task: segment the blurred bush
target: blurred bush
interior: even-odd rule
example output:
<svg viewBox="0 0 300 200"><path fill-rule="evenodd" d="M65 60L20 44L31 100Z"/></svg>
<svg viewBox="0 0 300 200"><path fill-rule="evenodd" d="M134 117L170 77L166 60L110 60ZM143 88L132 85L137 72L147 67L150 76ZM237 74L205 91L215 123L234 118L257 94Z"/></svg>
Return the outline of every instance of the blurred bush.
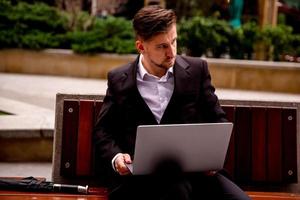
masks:
<svg viewBox="0 0 300 200"><path fill-rule="evenodd" d="M229 42L229 37L231 36L232 32L230 25L226 21L219 20L212 18L206 18L197 16L187 20L184 19L179 22L178 30L179 34L178 38L179 46L180 47L179 51L194 56L203 56L201 55L212 53L214 56L219 57L228 50Z"/></svg>
<svg viewBox="0 0 300 200"><path fill-rule="evenodd" d="M218 57L228 57L238 59L254 59L255 57L256 46L260 44L264 45L269 60L282 60L282 55L286 54L299 55L300 48L299 47L300 35L293 34L291 27L283 24L279 24L275 27L267 26L261 29L255 22L250 21L242 25L241 28L233 29L226 21L218 20L214 18L207 18L198 16L185 20L181 20L178 24L178 28L179 34L178 38L179 48L179 52L194 56Z"/></svg>
<svg viewBox="0 0 300 200"><path fill-rule="evenodd" d="M30 4L19 1L16 5L12 5L9 0L0 0L0 48L24 48L33 49L56 48L72 48L75 52L82 53L110 52L119 53L135 53L134 35L130 21L122 18L109 17L104 19L90 16L88 13L83 12L77 13L75 21L71 14L60 11L43 3L38 3Z"/></svg>
<svg viewBox="0 0 300 200"><path fill-rule="evenodd" d="M136 53L135 46L133 29L130 21L123 18L107 17L109 18L97 18L94 23L93 27L89 31L84 31L80 30L71 32L68 33L68 38L70 39L72 48L75 52L82 53L95 53L99 52L120 53L120 54L125 53Z"/></svg>
<svg viewBox="0 0 300 200"><path fill-rule="evenodd" d="M292 28L284 25L279 24L281 25L279 25L275 27L266 26L262 31L261 38L260 38L262 42L266 45L270 47L268 56L270 60L280 60L280 58L281 54L286 53L289 49L292 50L290 45L293 38L292 32Z"/></svg>
<svg viewBox="0 0 300 200"><path fill-rule="evenodd" d="M230 57L236 59L253 59L254 57L255 46L260 36L261 32L259 28L255 22L250 21L242 25L241 28L236 29L232 29L232 33L229 37L230 42L229 45L230 53Z"/></svg>
<svg viewBox="0 0 300 200"><path fill-rule="evenodd" d="M131 21L120 17L112 17L100 18L92 16L85 12L78 12L75 16L70 13L64 12L43 3L38 2L30 4L20 1L14 4L7 0L0 0L0 48L24 48L33 49L56 48L72 49L78 53L98 53L102 52L126 54L127 53L136 53L134 37L134 32L132 28ZM284 19L275 27L266 27L262 29L254 22L249 22L245 23L238 29L233 29L227 21L219 20L215 18L209 18L201 16L195 16L187 19L183 19L178 22L178 49L179 53L195 56L220 57L242 59L254 59L257 45L264 44L269 59L274 60L282 60L282 56L286 54L300 57L300 35L293 34L292 28L283 24Z"/></svg>
<svg viewBox="0 0 300 200"><path fill-rule="evenodd" d="M66 31L66 27L67 19L62 16L56 9L47 5L43 3L28 4L23 2L19 2L18 4L14 6L7 0L0 0L0 48L7 48L11 47L16 48L28 48L32 49L51 48L60 47L60 41Z"/></svg>

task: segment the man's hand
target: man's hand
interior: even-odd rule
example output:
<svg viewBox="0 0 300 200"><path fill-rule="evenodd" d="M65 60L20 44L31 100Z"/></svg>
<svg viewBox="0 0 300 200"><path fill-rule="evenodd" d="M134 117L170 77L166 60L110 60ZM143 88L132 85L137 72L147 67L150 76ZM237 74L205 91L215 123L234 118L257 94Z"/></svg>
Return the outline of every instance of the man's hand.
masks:
<svg viewBox="0 0 300 200"><path fill-rule="evenodd" d="M130 164L132 163L132 161L129 154L121 154L115 159L114 164L115 168L116 172L117 172L121 175L127 175L131 173L129 169L127 167L125 163Z"/></svg>

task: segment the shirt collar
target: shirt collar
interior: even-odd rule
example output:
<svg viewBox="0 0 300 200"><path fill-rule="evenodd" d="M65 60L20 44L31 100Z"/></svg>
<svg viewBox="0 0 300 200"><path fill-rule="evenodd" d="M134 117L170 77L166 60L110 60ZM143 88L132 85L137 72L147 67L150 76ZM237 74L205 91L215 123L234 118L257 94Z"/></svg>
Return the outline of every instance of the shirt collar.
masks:
<svg viewBox="0 0 300 200"><path fill-rule="evenodd" d="M142 80L144 80L144 79L146 75L152 77L154 77L159 78L147 72L145 68L142 63L142 60L143 56L141 53L139 57L138 68L138 73ZM173 76L173 66L169 68L166 73L162 78L161 76L161 80L164 79L166 81L172 74Z"/></svg>

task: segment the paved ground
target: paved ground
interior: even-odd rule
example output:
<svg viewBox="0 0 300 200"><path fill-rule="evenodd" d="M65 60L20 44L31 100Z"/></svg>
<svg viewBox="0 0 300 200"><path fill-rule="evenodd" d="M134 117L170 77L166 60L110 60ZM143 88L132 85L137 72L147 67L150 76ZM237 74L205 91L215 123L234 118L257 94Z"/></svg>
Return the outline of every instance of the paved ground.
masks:
<svg viewBox="0 0 300 200"><path fill-rule="evenodd" d="M57 93L95 94L105 94L106 86L106 80L85 79L77 78L47 76L25 75L16 74L0 73L0 110L14 115L0 115L0 140L1 138L1 134L10 134L12 130L28 130L26 131L19 131L20 134L30 134L30 129L54 129L55 97ZM45 177L51 181L52 163L16 163L0 162L0 176L26 176Z"/></svg>
<svg viewBox="0 0 300 200"><path fill-rule="evenodd" d="M25 75L4 73L0 73L0 110L15 115L0 115L0 140L1 138L1 134L6 134L10 130L21 129L19 130L42 129L54 129L55 97L57 93L88 94L105 94L106 86L106 80L89 79L64 77L29 75ZM49 180L51 180L51 163L0 163L0 176L36 176L45 177ZM272 93L248 91L218 89L217 93L220 99L260 100L262 99L274 101L283 101L300 102L300 95L290 94Z"/></svg>
<svg viewBox="0 0 300 200"><path fill-rule="evenodd" d="M1 116L0 123L1 129L16 129L45 128L45 129L52 128L53 130L54 124L55 98L57 93L94 94L105 94L106 86L106 80L85 79L77 78L46 76L26 75L14 74L0 73L0 111L4 111L15 115Z"/></svg>
<svg viewBox="0 0 300 200"><path fill-rule="evenodd" d="M42 177L46 178L47 181L51 181L52 165L51 163L29 163L31 162L25 163L16 163L0 162L0 177L27 177L31 176L36 177Z"/></svg>

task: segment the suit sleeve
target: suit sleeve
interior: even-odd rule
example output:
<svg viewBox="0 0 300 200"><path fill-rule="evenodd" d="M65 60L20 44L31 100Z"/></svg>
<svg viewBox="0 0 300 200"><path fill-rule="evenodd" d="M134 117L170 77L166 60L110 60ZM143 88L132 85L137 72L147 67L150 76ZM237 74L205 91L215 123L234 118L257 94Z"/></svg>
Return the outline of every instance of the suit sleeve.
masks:
<svg viewBox="0 0 300 200"><path fill-rule="evenodd" d="M202 97L205 104L204 110L205 110L208 121L213 122L227 122L226 115L222 108L221 108L218 97L215 93L215 89L211 82L211 76L209 71L208 66L206 61L203 61L202 76L201 78L202 82Z"/></svg>
<svg viewBox="0 0 300 200"><path fill-rule="evenodd" d="M115 97L112 91L111 83L111 79L109 77L108 79L108 86L102 107L98 117L97 120L96 124L94 128L94 136L96 155L97 157L100 156L100 158L110 163L113 158L116 154L121 152L121 148L117 145L116 140L116 131L115 129L118 119L116 108Z"/></svg>

